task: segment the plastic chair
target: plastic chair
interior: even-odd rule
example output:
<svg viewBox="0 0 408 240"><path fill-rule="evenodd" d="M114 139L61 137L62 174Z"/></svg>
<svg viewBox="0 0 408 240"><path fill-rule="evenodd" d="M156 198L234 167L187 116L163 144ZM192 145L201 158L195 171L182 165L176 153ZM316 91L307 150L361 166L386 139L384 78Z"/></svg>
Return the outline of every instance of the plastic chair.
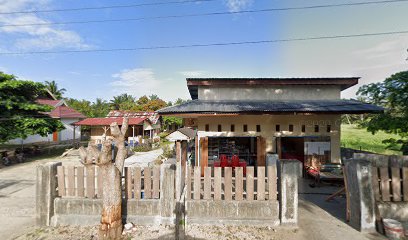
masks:
<svg viewBox="0 0 408 240"><path fill-rule="evenodd" d="M239 162L239 167L242 167L243 169L243 175L246 176L246 171L247 163L245 162Z"/></svg>
<svg viewBox="0 0 408 240"><path fill-rule="evenodd" d="M226 156L227 155L221 155L220 158L220 166L223 167L227 167L229 166L229 162Z"/></svg>
<svg viewBox="0 0 408 240"><path fill-rule="evenodd" d="M237 155L233 155L232 157L231 164L232 167L239 167L239 162L240 164L239 157Z"/></svg>

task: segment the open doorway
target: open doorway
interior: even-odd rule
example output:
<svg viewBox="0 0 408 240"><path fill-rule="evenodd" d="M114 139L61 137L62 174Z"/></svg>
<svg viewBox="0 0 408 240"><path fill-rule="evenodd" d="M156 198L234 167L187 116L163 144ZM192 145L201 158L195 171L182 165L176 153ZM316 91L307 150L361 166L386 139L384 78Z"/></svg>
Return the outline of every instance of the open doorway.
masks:
<svg viewBox="0 0 408 240"><path fill-rule="evenodd" d="M279 143L280 141L280 149L279 158L282 159L296 159L302 162L303 163L305 158L304 149L304 144L305 142L303 137L281 137Z"/></svg>

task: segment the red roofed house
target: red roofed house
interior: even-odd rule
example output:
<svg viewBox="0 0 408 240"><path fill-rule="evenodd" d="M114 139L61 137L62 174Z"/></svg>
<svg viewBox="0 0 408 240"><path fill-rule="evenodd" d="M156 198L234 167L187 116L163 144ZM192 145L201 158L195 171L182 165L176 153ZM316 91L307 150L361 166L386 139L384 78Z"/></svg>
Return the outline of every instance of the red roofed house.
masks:
<svg viewBox="0 0 408 240"><path fill-rule="evenodd" d="M105 118L88 118L78 122L74 125L83 126L89 126L91 130L90 137L91 142L99 144L105 137L109 139L111 136L110 130L109 128L111 123L116 122L121 125L123 121L123 117L128 117L129 121L129 127L126 136L128 142L131 145L142 142L142 139L147 138L153 139L160 133L161 123L160 118L157 113L151 112L135 112L119 111L115 110L110 112Z"/></svg>
<svg viewBox="0 0 408 240"><path fill-rule="evenodd" d="M24 139L19 138L15 139L9 141L9 144L26 144L31 143L50 142L71 141L75 138L76 139L80 139L81 134L81 130L79 126L75 126L72 124L86 117L74 109L69 107L64 100L48 99L37 99L37 103L44 105L48 105L54 108L51 112L47 114L54 118L60 119L63 124L65 129L59 132L50 133L47 137L43 137L39 135L31 135Z"/></svg>

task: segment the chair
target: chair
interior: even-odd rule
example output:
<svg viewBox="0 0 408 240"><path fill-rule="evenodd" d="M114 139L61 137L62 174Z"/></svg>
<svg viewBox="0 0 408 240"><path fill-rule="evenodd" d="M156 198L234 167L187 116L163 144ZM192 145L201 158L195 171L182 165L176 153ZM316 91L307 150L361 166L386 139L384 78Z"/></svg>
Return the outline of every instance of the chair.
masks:
<svg viewBox="0 0 408 240"><path fill-rule="evenodd" d="M223 167L229 167L229 163L228 159L226 155L222 154L221 156L220 154L220 166Z"/></svg>

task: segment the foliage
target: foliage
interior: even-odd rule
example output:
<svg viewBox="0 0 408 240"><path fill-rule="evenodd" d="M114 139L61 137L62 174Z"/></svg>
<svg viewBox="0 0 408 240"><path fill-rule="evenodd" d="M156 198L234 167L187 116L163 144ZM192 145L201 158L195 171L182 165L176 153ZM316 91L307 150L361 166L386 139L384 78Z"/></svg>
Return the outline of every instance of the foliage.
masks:
<svg viewBox="0 0 408 240"><path fill-rule="evenodd" d="M153 148L152 149L152 144L150 143L143 143L145 144L140 144L134 147L133 150L135 152L147 152L152 150Z"/></svg>
<svg viewBox="0 0 408 240"><path fill-rule="evenodd" d="M163 116L162 118L163 124L163 128L167 128L169 126L174 124L178 126L182 126L182 118L169 116Z"/></svg>
<svg viewBox="0 0 408 240"><path fill-rule="evenodd" d="M163 153L162 156L166 158L171 158L175 156L175 149L170 147L169 145L165 145L161 148L163 149Z"/></svg>
<svg viewBox="0 0 408 240"><path fill-rule="evenodd" d="M344 147L359 150L367 151L379 154L390 154L401 155L401 150L400 152L401 144L396 144L386 147L388 146L382 142L385 140L390 138L401 139L398 135L386 133L383 131L379 131L374 135L366 130L367 129L355 124L350 125L348 124L342 124L341 129L341 145Z"/></svg>
<svg viewBox="0 0 408 240"><path fill-rule="evenodd" d="M45 81L45 85L48 90L49 91L50 91L53 96L58 99L62 99L63 94L66 92L66 89L64 88L59 89L57 83L54 81L48 82L50 81Z"/></svg>
<svg viewBox="0 0 408 240"><path fill-rule="evenodd" d="M64 128L61 122L48 116L48 115L43 112L49 112L51 107L44 105L37 104L35 101L38 96L46 95L45 86L43 84L31 81L19 80L14 76L0 72L0 142L6 142L9 140L16 138L25 138L29 135L38 134L42 136L46 136L50 133L61 130Z"/></svg>
<svg viewBox="0 0 408 240"><path fill-rule="evenodd" d="M129 104L134 104L135 100L134 97L125 93L118 96L114 96L112 100L110 101L111 109L114 110L123 110L123 107L128 108L129 106Z"/></svg>
<svg viewBox="0 0 408 240"><path fill-rule="evenodd" d="M357 93L364 101L382 106L386 109L384 113L370 116L368 120L361 125L367 128L368 131L375 133L382 130L388 133L392 133L400 136L400 139L392 138L388 139L383 143L394 144L401 144L401 149L404 155L408 154L408 70L394 74L382 82L365 85L360 88Z"/></svg>
<svg viewBox="0 0 408 240"><path fill-rule="evenodd" d="M109 103L99 98L97 98L95 102L91 102L86 100L66 99L68 105L74 109L80 112L85 115L85 116L94 118L97 117L104 117L108 114L110 110L110 106Z"/></svg>

